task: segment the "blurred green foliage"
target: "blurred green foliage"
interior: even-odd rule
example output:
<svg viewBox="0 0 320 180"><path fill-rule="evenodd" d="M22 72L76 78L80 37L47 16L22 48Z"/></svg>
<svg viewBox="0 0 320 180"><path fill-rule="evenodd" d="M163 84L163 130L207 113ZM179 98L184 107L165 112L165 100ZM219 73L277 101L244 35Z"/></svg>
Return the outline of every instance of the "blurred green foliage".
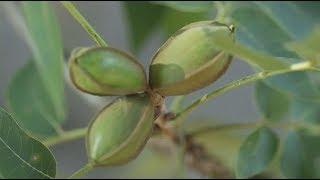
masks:
<svg viewBox="0 0 320 180"><path fill-rule="evenodd" d="M255 71L263 69L275 69L295 63L306 61L319 63L320 53L318 43L320 39L319 31L320 9L320 4L315 2L304 3L298 2L222 2L219 3L199 1L187 2L168 2L152 1L148 2L123 2L123 10L127 17L128 29L132 48L137 54L145 42L158 27L163 33L164 41L174 32L185 25L195 21L212 20L217 15L236 26L236 45L232 45L226 40L222 39L217 47L224 49L249 63ZM274 163L280 167L281 177L296 178L319 178L320 138L319 124L320 110L320 81L319 74L306 72L295 72L268 78L256 83L255 87L256 97L256 103L260 111L263 120L258 129L239 135L229 131L223 132L209 132L196 136L196 140L240 177L248 177L265 172L278 174L274 168L270 168L270 164ZM52 8L47 2L24 2L19 5L26 28L27 42L33 54L32 60L18 71L9 86L7 100L18 123L27 133L27 134L15 124L14 119L3 110L0 111L0 161L5 163L0 163L0 178L6 178L19 177L46 178L55 176L55 161L49 150L39 142L31 137L41 138L58 134L62 132L60 125L65 119L66 113L64 91L62 43L59 30L59 26ZM170 177L174 176L178 162L177 151L174 147L171 153L163 154L148 146L137 160L130 164L132 173L126 174L131 177ZM295 127L288 126L290 130L273 131L267 124L271 122L278 123L299 124Z"/></svg>

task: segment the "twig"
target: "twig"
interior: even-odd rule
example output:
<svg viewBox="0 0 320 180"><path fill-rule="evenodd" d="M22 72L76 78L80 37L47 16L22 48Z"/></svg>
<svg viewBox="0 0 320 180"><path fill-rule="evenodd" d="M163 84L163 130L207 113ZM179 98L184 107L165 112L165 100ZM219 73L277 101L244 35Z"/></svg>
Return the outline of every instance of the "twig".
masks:
<svg viewBox="0 0 320 180"><path fill-rule="evenodd" d="M203 103L207 102L207 101L216 97L224 93L244 85L273 76L292 72L308 70L316 71L320 70L316 68L309 65L304 62L300 63L294 64L289 69L285 69L273 71L264 71L251 75L245 77L227 84L201 97L185 108L175 115L177 116L174 118L180 121L184 121L186 119L181 118L181 116L184 116L189 113L198 106ZM181 124L183 122L177 122L177 124Z"/></svg>
<svg viewBox="0 0 320 180"><path fill-rule="evenodd" d="M82 129L77 129L69 131L64 132L58 136L54 137L50 137L42 142L42 143L48 147L61 143L77 139L84 137L87 131L87 128L80 128Z"/></svg>
<svg viewBox="0 0 320 180"><path fill-rule="evenodd" d="M93 163L89 163L87 164L82 168L77 171L71 175L68 179L77 179L82 176L86 174L94 168L94 164Z"/></svg>
<svg viewBox="0 0 320 180"><path fill-rule="evenodd" d="M186 142L187 146L186 149L187 151L186 156L186 162L189 166L210 177L221 178L230 178L233 176L232 175L228 169L223 165L221 163L218 159L208 154L203 146L195 142L191 136L186 136Z"/></svg>
<svg viewBox="0 0 320 180"><path fill-rule="evenodd" d="M91 37L97 44L97 45L102 46L108 46L107 44L101 37L88 22L81 14L77 9L71 2L67 1L61 1L61 3L68 11L79 23L87 32Z"/></svg>
<svg viewBox="0 0 320 180"><path fill-rule="evenodd" d="M157 118L156 122L155 123L162 133L171 139L175 144L180 145L184 145L185 149L185 154L184 159L187 164L191 167L204 174L211 177L226 178L232 177L231 176L231 174L229 170L221 164L218 160L207 153L203 147L203 146L194 141L194 139L189 135L180 135L176 132L174 131L172 127L170 127L166 124L167 122L164 117L164 113Z"/></svg>

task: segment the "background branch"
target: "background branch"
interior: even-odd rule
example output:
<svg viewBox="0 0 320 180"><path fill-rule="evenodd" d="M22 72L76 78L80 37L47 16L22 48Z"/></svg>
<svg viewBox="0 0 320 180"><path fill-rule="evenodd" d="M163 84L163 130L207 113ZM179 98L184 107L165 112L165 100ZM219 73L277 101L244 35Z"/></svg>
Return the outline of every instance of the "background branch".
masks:
<svg viewBox="0 0 320 180"><path fill-rule="evenodd" d="M67 1L61 1L61 3L68 11L79 23L87 32L96 43L99 46L108 46L107 44L102 38L94 29L89 23L81 14L71 2Z"/></svg>

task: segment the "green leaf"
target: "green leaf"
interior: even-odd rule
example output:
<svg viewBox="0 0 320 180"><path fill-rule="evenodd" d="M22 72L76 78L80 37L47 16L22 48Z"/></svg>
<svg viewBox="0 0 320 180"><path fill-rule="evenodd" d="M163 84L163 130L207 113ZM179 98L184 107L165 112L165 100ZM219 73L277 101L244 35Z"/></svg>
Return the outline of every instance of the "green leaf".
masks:
<svg viewBox="0 0 320 180"><path fill-rule="evenodd" d="M19 178L28 178L32 179L45 178L54 178L56 171L56 163L54 158L50 151L42 144L38 141L29 136L17 125L12 117L0 107L0 174L5 178Z"/></svg>
<svg viewBox="0 0 320 180"><path fill-rule="evenodd" d="M315 136L304 133L303 134L303 140L305 149L307 150L306 157L308 163L305 166L309 175L313 178L315 178L319 179L320 177L320 161L319 163L320 155L320 139L319 135Z"/></svg>
<svg viewBox="0 0 320 180"><path fill-rule="evenodd" d="M308 37L305 41L299 41L296 43L289 43L288 47L291 51L302 55L306 53L308 54L312 52L319 52L319 48L316 45L320 36L319 33L319 29L314 31L315 26L315 25L319 25L319 21L313 19L309 11L304 11L301 6L291 2L256 2L257 5L267 14L275 21L277 22L282 29L284 29L291 38L292 39L299 39L303 38ZM302 47L308 47L308 45L310 49ZM300 56L305 58L307 56ZM301 51L306 51L305 53ZM319 18L320 14L318 13ZM311 33L313 31L315 32ZM310 60L311 59L309 55Z"/></svg>
<svg viewBox="0 0 320 180"><path fill-rule="evenodd" d="M51 101L55 109L57 117L54 118L63 120L65 117L64 87L63 66L63 54L62 45L58 23L54 13L47 2L22 2L23 15L24 15L27 28L28 42L32 51L34 58L36 66L40 74L41 79L49 95Z"/></svg>
<svg viewBox="0 0 320 180"><path fill-rule="evenodd" d="M264 116L267 120L278 121L285 118L288 114L290 119L298 121L302 121L312 123L320 123L319 119L320 115L319 113L320 111L320 102L316 99L319 97L302 98L289 93L284 93L272 87L267 83L269 79L256 83L256 98L257 104L260 110ZM298 80L299 78L304 77L305 73L304 75L295 74L297 81L281 81L281 78L286 78L286 74L279 78L275 78L273 82L274 84L278 83L279 86L283 86L283 88L294 89L299 89L303 90L304 84L308 79L307 78ZM309 96L307 95L317 91L314 89L308 89L304 89L304 92L301 91L300 93L305 95L305 97ZM287 76L293 76L289 73Z"/></svg>
<svg viewBox="0 0 320 180"><path fill-rule="evenodd" d="M63 119L57 119L57 116L49 95L45 88L45 87L41 80L41 76L36 67L34 62L31 59L26 65L22 67L12 79L8 87L7 92L7 101L11 109L15 115L17 119L18 123L23 129L27 130L31 133L37 135L41 135L46 136L53 135L57 133L56 128Z"/></svg>
<svg viewBox="0 0 320 180"><path fill-rule="evenodd" d="M319 23L320 19L320 10L319 12L320 5L319 3L315 1L313 2L307 2L309 3L294 1L296 2L294 2L297 7L307 15L308 15L310 19L311 18L313 22Z"/></svg>
<svg viewBox="0 0 320 180"><path fill-rule="evenodd" d="M260 81L255 84L255 96L257 103L257 105L266 120L274 121L278 121L282 120L287 113L289 109L289 97L286 95L272 88L264 83L264 82Z"/></svg>
<svg viewBox="0 0 320 180"><path fill-rule="evenodd" d="M313 101L302 99L297 99L293 101L291 105L291 119L298 121L302 121L310 123L320 123L320 102L318 101Z"/></svg>
<svg viewBox="0 0 320 180"><path fill-rule="evenodd" d="M214 46L218 49L222 50L235 56L245 61L254 67L259 69L270 70L279 70L290 67L289 66L289 65L285 60L284 62L281 58L277 58L262 52L263 51L258 51L247 45L237 41L235 42L233 37L231 37L231 36L227 38L221 34L220 35L217 31L215 35L211 37L214 42L215 42Z"/></svg>
<svg viewBox="0 0 320 180"><path fill-rule="evenodd" d="M284 31L292 38L301 38L309 34L313 28L315 21L312 20L311 17L306 14L302 9L292 2L277 2L257 1L255 2L262 11L269 16L272 20L278 24L279 28L280 28Z"/></svg>
<svg viewBox="0 0 320 180"><path fill-rule="evenodd" d="M287 48L290 50L297 52L301 58L302 58L309 61L317 63L320 63L320 49L318 43L320 40L320 30L319 25L318 27L314 29L312 33L310 34L304 39L292 42L287 44ZM293 111L293 118L296 119L305 120L309 122L315 122L319 123L320 121L317 119L320 117L318 113L319 102L313 102L319 98L314 98L316 99L311 99L310 102L304 101L305 102L299 101L295 103L294 102L292 113ZM309 75L312 79L318 88L319 89L320 80L319 73L309 73ZM300 116L303 114L308 114L306 118ZM302 85L304 84L300 83L298 83Z"/></svg>
<svg viewBox="0 0 320 180"><path fill-rule="evenodd" d="M178 11L187 12L201 12L208 11L213 8L213 2L207 1L184 1L186 2L178 1L149 1L156 4L157 4L166 6Z"/></svg>
<svg viewBox="0 0 320 180"><path fill-rule="evenodd" d="M142 45L148 37L155 29L155 28L159 23L160 22L164 12L164 7L156 5L146 2L139 2L130 1L126 2L123 2L123 5L128 22L128 26L131 44L132 47L135 52L139 51Z"/></svg>
<svg viewBox="0 0 320 180"><path fill-rule="evenodd" d="M299 71L301 72L292 72L274 76L268 78L264 80L264 82L275 89L276 89L286 94L300 98L312 100L319 99L320 95L319 89L317 87L315 83L311 79L309 75L305 72Z"/></svg>
<svg viewBox="0 0 320 180"><path fill-rule="evenodd" d="M320 40L320 28L318 27L313 30L314 31L304 39L292 42L287 44L287 48L298 53L303 59L318 63L320 62L320 49L318 43ZM293 102L292 109L292 117L293 119L305 121L315 123L320 123L319 118L320 117L319 110L320 104L317 100L320 98L314 98L308 100L304 99ZM309 75L312 79L315 85L319 87L320 78L318 73L309 73ZM297 81L298 83L293 84L300 84L302 88L305 85L301 81ZM307 92L304 94L313 94L308 92ZM309 89L310 88L304 88ZM316 89L317 90L320 88Z"/></svg>
<svg viewBox="0 0 320 180"><path fill-rule="evenodd" d="M269 128L263 127L257 130L248 136L241 146L239 152L237 161L236 174L237 178L248 178L258 174L265 170L270 163L274 157L277 151L278 147L278 139L276 135Z"/></svg>
<svg viewBox="0 0 320 180"><path fill-rule="evenodd" d="M296 178L303 177L303 163L304 159L303 155L305 150L304 151L303 143L301 138L298 133L290 132L285 142L284 149L281 158L281 169L284 175L288 177Z"/></svg>
<svg viewBox="0 0 320 180"><path fill-rule="evenodd" d="M320 178L319 168L320 148L320 140L319 136L313 136L307 135L301 132L290 131L285 141L280 160L281 164L281 170L283 174L288 178Z"/></svg>
<svg viewBox="0 0 320 180"><path fill-rule="evenodd" d="M198 21L209 20L209 18L208 13L204 12L200 12L196 13L185 12L168 8L165 10L165 14L163 18L163 27L165 34L166 38L168 38L174 33L178 30L186 25L190 24L190 23Z"/></svg>
<svg viewBox="0 0 320 180"><path fill-rule="evenodd" d="M252 48L269 54L270 55L280 57L288 57L286 58L280 58L282 61L290 64L298 62L296 58L298 53L294 51L290 51L286 48L286 44L298 38L301 38L310 32L315 23L296 5L290 2L256 2L254 3L248 3L244 5L240 5L233 11L232 16L234 22L238 30L236 34L237 39L241 44L246 45ZM316 85L310 78L308 73L304 72L294 72L267 78L264 82L273 89L277 90L288 96L296 96L291 100L300 99L310 99L308 100L320 99L319 91ZM273 91L264 89L257 93L262 94L271 94L274 92L266 92L268 91ZM270 99L270 104L277 104L278 102L274 100L272 103Z"/></svg>
<svg viewBox="0 0 320 180"><path fill-rule="evenodd" d="M287 48L292 51L296 52L299 56L306 60L313 61L317 61L319 64L320 60L320 48L319 44L320 38L320 27L315 28L312 33L307 36L304 40L297 41L295 42L291 42L287 44Z"/></svg>
<svg viewBox="0 0 320 180"><path fill-rule="evenodd" d="M292 39L290 35L275 21L267 14L260 9L259 7L252 3L248 3L248 5L244 5L234 10L231 15L233 20L236 25L237 29L236 36L238 41L260 51L266 52L274 56L283 57L296 57L292 52L290 52L283 46L285 42L290 42Z"/></svg>

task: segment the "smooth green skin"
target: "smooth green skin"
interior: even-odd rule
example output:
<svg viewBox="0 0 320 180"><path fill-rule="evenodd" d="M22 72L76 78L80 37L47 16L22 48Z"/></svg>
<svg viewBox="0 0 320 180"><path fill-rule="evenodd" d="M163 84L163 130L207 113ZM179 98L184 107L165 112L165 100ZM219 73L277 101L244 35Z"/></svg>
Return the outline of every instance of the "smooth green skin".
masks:
<svg viewBox="0 0 320 180"><path fill-rule="evenodd" d="M145 91L147 86L146 83L146 76L142 65L137 62L133 57L128 55L121 51L113 48L107 47L99 47L97 48L87 48L83 50L76 49L71 56L69 68L70 68L70 75L73 82L79 89L85 92L96 95L125 95L132 94Z"/></svg>
<svg viewBox="0 0 320 180"><path fill-rule="evenodd" d="M13 179L43 179L54 178L56 173L56 163L54 158L51 152L42 144L38 141L29 136L17 125L15 121L7 112L0 108L0 177L4 178Z"/></svg>
<svg viewBox="0 0 320 180"><path fill-rule="evenodd" d="M212 37L219 36L225 36L229 38L232 36L232 32L228 26L212 21L202 21L195 23L193 23L184 27L178 31L160 48L153 58L150 68L150 85L153 90L164 96L187 94L204 87L208 85L220 77L225 72L231 61L231 56L219 50L214 46L216 44Z"/></svg>
<svg viewBox="0 0 320 180"><path fill-rule="evenodd" d="M239 152L236 167L236 174L237 178L248 178L262 172L270 163L275 156L278 149L279 141L276 135L273 131L266 127L262 127L257 130L248 136L241 146Z"/></svg>
<svg viewBox="0 0 320 180"><path fill-rule="evenodd" d="M154 113L154 109L149 97L145 94L138 94L134 95L126 96L117 99L103 109L91 123L87 136L87 148L89 161L93 161L95 165L99 166L116 165L126 163L138 155L149 138L153 129Z"/></svg>
<svg viewBox="0 0 320 180"><path fill-rule="evenodd" d="M30 60L27 64L22 67L12 79L8 87L7 92L7 101L10 108L14 114L17 120L17 123L26 130L27 130L34 135L45 136L56 135L54 125L60 123L65 119L59 119L56 113L52 102L40 78L40 74L37 70L34 61Z"/></svg>

